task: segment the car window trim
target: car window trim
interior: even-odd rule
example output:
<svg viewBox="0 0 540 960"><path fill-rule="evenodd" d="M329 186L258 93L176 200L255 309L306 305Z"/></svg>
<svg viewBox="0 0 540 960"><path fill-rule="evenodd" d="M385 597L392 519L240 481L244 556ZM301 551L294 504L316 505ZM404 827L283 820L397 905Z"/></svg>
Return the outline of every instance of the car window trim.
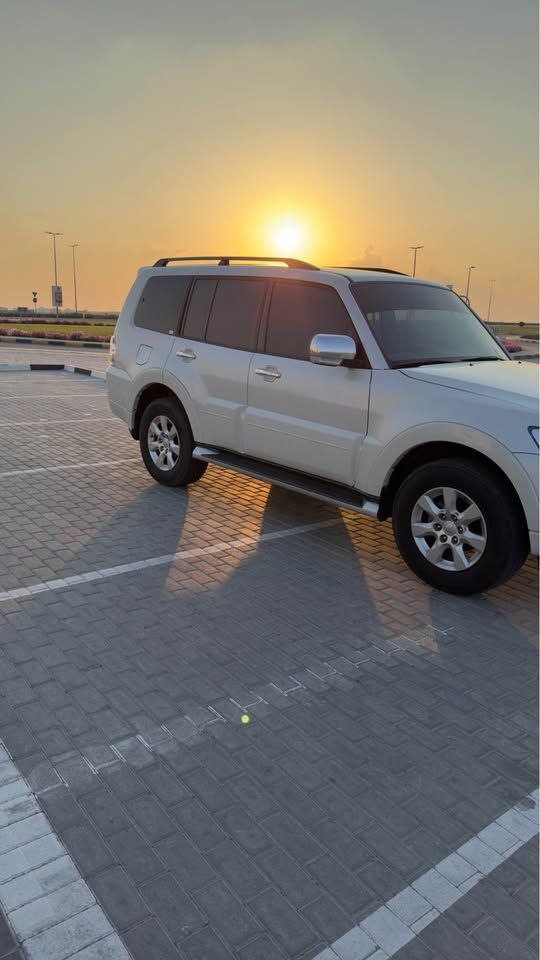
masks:
<svg viewBox="0 0 540 960"><path fill-rule="evenodd" d="M364 369L371 369L368 357L348 308L337 289L331 284L318 282L281 278L272 278L269 284L269 293L265 307L265 311L258 341L257 353L266 356L274 356L306 363L312 362L307 358L303 358L286 354L270 353L266 348L266 344L270 311L274 289L277 284L282 284L329 289L337 297L344 309L349 319L350 326L353 332L352 338L357 346L357 357L351 361L347 361L340 365L347 368Z"/></svg>

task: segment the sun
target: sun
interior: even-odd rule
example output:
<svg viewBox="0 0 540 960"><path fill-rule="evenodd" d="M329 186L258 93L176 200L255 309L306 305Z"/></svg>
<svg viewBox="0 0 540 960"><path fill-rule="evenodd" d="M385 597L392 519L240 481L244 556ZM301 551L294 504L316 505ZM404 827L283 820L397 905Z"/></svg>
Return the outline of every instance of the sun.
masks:
<svg viewBox="0 0 540 960"><path fill-rule="evenodd" d="M292 220L282 220L275 223L272 227L270 233L270 238L276 253L282 256L292 256L300 252L305 240L305 230L299 222Z"/></svg>

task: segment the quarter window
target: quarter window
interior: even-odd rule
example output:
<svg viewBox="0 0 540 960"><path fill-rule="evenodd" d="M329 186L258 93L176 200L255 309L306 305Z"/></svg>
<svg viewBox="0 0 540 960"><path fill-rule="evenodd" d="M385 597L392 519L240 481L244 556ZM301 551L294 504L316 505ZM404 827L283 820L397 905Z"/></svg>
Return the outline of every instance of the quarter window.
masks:
<svg viewBox="0 0 540 960"><path fill-rule="evenodd" d="M359 340L347 310L336 291L328 286L290 282L275 282L273 289L268 318L265 353L304 360L309 360L309 350L311 341L314 335L321 334L345 335L353 338L359 346Z"/></svg>
<svg viewBox="0 0 540 960"><path fill-rule="evenodd" d="M192 278L188 276L156 276L149 279L144 288L135 312L134 321L135 326L162 333L176 335L179 323L184 307Z"/></svg>

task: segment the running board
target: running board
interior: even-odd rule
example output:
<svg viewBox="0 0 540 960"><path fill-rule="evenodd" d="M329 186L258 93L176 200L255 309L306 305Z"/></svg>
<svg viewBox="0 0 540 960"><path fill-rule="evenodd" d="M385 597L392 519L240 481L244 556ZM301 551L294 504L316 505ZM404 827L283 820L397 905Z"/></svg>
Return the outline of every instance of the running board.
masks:
<svg viewBox="0 0 540 960"><path fill-rule="evenodd" d="M220 467L227 468L256 479L294 491L373 518L378 518L379 503L368 499L350 488L328 481L313 477L285 468L247 457L201 446L196 446L193 451L193 458Z"/></svg>

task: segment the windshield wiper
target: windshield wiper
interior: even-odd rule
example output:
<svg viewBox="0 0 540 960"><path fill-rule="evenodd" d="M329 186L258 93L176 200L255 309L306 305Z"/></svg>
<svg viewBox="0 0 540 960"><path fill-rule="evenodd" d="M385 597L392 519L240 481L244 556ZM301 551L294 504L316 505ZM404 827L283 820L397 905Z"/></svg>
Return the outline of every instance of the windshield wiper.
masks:
<svg viewBox="0 0 540 960"><path fill-rule="evenodd" d="M480 357L466 357L444 358L435 358L418 360L401 363L397 362L393 364L393 368L404 368L417 367L425 365L445 364L469 362L475 362L497 360L502 360L503 358L492 356L482 356Z"/></svg>
<svg viewBox="0 0 540 960"><path fill-rule="evenodd" d="M463 362L474 362L491 361L495 360L498 361L502 361L503 358L495 356L480 356L478 357L470 357L464 358Z"/></svg>

